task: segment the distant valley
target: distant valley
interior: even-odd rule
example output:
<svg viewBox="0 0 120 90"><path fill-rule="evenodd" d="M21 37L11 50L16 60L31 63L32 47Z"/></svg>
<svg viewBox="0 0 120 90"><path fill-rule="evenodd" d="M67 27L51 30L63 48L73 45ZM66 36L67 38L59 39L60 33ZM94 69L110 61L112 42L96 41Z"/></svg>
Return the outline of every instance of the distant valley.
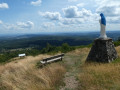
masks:
<svg viewBox="0 0 120 90"><path fill-rule="evenodd" d="M0 40L0 50L7 49L5 50L13 49L24 48L22 49L27 48L34 48L41 49L45 47L46 47L47 43L49 43L51 45L56 46L60 46L64 43L68 43L70 46L74 46L87 45L93 42L94 39L99 37L99 32L75 32L71 33L59 33L43 34L29 34L19 35L3 36L5 35L1 36L0 37L1 37ZM111 37L114 41L118 40L118 39L120 36L120 31L109 31L111 32L107 32L108 37Z"/></svg>

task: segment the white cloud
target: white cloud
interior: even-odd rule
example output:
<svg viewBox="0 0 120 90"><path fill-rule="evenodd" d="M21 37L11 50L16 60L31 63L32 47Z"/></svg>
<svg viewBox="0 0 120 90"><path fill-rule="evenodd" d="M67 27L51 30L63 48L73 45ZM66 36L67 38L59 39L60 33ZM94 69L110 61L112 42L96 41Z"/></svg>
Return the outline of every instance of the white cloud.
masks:
<svg viewBox="0 0 120 90"><path fill-rule="evenodd" d="M116 16L120 15L120 5L102 5L104 6L100 6L99 9L98 7L96 11L99 13L103 13L107 16Z"/></svg>
<svg viewBox="0 0 120 90"><path fill-rule="evenodd" d="M0 9L2 9L7 8L5 9L9 8L8 4L6 3L0 3Z"/></svg>
<svg viewBox="0 0 120 90"><path fill-rule="evenodd" d="M0 19L0 24L2 24L3 23Z"/></svg>
<svg viewBox="0 0 120 90"><path fill-rule="evenodd" d="M91 23L96 21L96 19L97 21L99 16L97 15L99 14L93 13L91 11L84 8L83 8L80 10L79 11L77 6L70 6L66 8L64 8L62 9L65 17L61 17L61 14L58 12L39 12L39 16L40 15L48 19L52 20L56 20L60 23L66 25L81 24L86 22L90 22ZM42 26L48 27L48 23L47 23Z"/></svg>
<svg viewBox="0 0 120 90"><path fill-rule="evenodd" d="M63 11L66 18L82 18L86 16L89 17L87 16L92 16L92 12L91 11L84 8L81 8L83 9L79 11L77 6L70 6L66 8L63 8Z"/></svg>
<svg viewBox="0 0 120 90"><path fill-rule="evenodd" d="M55 24L51 22L46 22L42 24L42 27L45 28L50 28L55 26Z"/></svg>
<svg viewBox="0 0 120 90"><path fill-rule="evenodd" d="M22 29L27 29L25 28L29 29L32 29L34 27L34 23L30 21L25 22L27 23L23 22L17 22L17 26Z"/></svg>
<svg viewBox="0 0 120 90"><path fill-rule="evenodd" d="M75 2L79 0L77 0L68 0L68 2Z"/></svg>
<svg viewBox="0 0 120 90"><path fill-rule="evenodd" d="M6 23L8 24L4 23L2 24L5 29L10 30L19 30L23 29L21 30L32 29L34 27L34 23L30 21L26 21L28 22L18 22L15 24L10 24Z"/></svg>
<svg viewBox="0 0 120 90"><path fill-rule="evenodd" d="M80 15L81 14L84 16L92 16L93 15L91 11L92 10L88 10L84 8L80 11Z"/></svg>
<svg viewBox="0 0 120 90"><path fill-rule="evenodd" d="M66 8L63 8L63 12L66 18L74 18L79 16L78 8L75 6L70 6Z"/></svg>
<svg viewBox="0 0 120 90"><path fill-rule="evenodd" d="M8 30L12 30L17 29L17 26L13 24L5 24L4 22L3 27Z"/></svg>
<svg viewBox="0 0 120 90"><path fill-rule="evenodd" d="M96 0L96 3L98 6L96 10L97 13L104 13L109 24L110 23L120 23L119 19L120 21L120 0L106 0L100 1L102 0Z"/></svg>
<svg viewBox="0 0 120 90"><path fill-rule="evenodd" d="M86 5L84 3L81 3L77 4L77 7L84 7Z"/></svg>
<svg viewBox="0 0 120 90"><path fill-rule="evenodd" d="M115 23L120 23L120 17L107 17L107 21L108 23L112 23L117 24Z"/></svg>
<svg viewBox="0 0 120 90"><path fill-rule="evenodd" d="M84 19L80 18L63 18L61 21L61 23L65 25L78 24L84 23Z"/></svg>
<svg viewBox="0 0 120 90"><path fill-rule="evenodd" d="M96 0L96 2L98 6L96 10L96 12L101 13L103 13L107 16L116 16L120 15L119 11L120 13L120 0L107 0L99 1L101 0Z"/></svg>
<svg viewBox="0 0 120 90"><path fill-rule="evenodd" d="M33 1L32 0L31 5L37 6L40 6L42 2L42 0L36 0L38 1Z"/></svg>
<svg viewBox="0 0 120 90"><path fill-rule="evenodd" d="M61 14L58 12L48 12L42 13L44 12L39 12L39 16L40 15L48 19L53 20L60 20L61 18Z"/></svg>

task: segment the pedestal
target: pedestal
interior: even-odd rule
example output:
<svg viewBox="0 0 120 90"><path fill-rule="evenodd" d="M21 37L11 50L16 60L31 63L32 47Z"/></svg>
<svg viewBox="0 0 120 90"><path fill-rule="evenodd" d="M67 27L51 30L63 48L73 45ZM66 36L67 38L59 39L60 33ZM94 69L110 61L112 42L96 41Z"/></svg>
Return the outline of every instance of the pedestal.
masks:
<svg viewBox="0 0 120 90"><path fill-rule="evenodd" d="M106 38L108 39L98 39L94 40L94 42L92 47L87 58L87 61L91 61L102 62L110 62L116 59L117 57L117 53L114 46L113 42L111 38Z"/></svg>

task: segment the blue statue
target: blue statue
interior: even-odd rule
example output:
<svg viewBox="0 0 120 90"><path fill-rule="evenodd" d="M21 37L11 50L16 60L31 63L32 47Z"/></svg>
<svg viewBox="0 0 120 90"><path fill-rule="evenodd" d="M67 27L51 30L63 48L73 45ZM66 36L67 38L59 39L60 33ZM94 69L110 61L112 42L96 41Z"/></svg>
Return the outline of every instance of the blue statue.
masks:
<svg viewBox="0 0 120 90"><path fill-rule="evenodd" d="M106 19L103 13L100 14L101 18L101 23L106 26Z"/></svg>
<svg viewBox="0 0 120 90"><path fill-rule="evenodd" d="M107 39L106 30L106 19L103 13L100 14L101 18L100 21L99 19L101 31L100 32L100 38L103 39Z"/></svg>

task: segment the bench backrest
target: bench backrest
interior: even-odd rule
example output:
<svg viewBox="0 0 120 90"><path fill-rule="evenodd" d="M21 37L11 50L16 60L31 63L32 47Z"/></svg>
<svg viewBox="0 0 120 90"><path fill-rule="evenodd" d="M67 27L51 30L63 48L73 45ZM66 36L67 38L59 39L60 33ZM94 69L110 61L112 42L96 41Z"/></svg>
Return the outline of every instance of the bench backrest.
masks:
<svg viewBox="0 0 120 90"><path fill-rule="evenodd" d="M59 55L54 56L44 59L43 60L43 61L47 61L53 59L60 57L63 57L64 55L64 53Z"/></svg>

